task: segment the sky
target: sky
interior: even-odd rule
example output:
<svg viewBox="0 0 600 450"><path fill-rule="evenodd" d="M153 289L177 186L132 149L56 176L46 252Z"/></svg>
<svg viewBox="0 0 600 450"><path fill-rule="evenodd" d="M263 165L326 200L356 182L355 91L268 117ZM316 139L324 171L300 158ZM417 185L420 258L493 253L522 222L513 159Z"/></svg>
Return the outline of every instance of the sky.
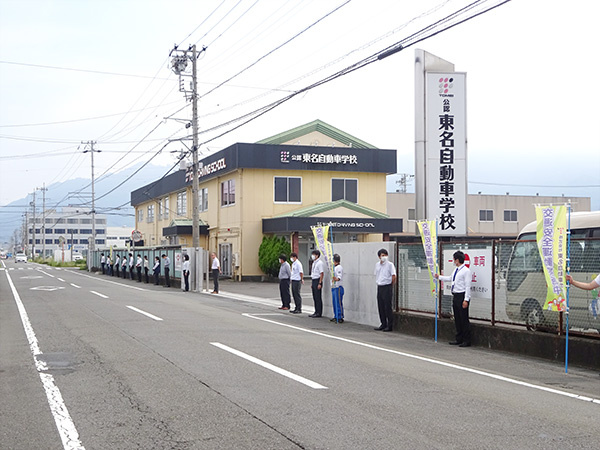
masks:
<svg viewBox="0 0 600 450"><path fill-rule="evenodd" d="M600 209L600 91L597 87L600 1L514 0L416 44L414 35L432 24L431 33L440 30L439 20L472 4L475 0L205 0L199 1L167 0L0 0L0 207L21 198L43 186L75 178L90 178L90 152L84 154L82 142L95 141L96 196L113 189L110 174L141 162L164 167L166 173L176 162L178 153L191 144L185 124L191 117L191 105L179 89L179 78L169 69L169 53L177 43L182 50L195 43L202 51L198 59L199 120L201 157L237 142L254 142L318 119L380 148L397 149L397 173L414 174L414 52L418 47L455 64L456 71L467 72L468 193L585 196L592 198L592 209ZM310 85L402 40L406 49L299 95L240 127L239 118ZM502 0L481 0L455 20L459 21L498 3ZM389 176L387 190L395 190L398 176ZM60 201L48 192L49 203ZM123 192L123 204L129 200L129 192Z"/></svg>

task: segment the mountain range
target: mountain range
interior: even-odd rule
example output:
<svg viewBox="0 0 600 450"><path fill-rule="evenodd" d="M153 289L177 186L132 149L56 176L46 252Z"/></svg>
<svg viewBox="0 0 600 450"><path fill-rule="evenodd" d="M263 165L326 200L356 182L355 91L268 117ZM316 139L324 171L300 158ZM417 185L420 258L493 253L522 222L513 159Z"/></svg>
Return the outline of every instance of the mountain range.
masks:
<svg viewBox="0 0 600 450"><path fill-rule="evenodd" d="M116 173L111 174L95 183L96 211L100 214L106 214L107 226L124 226L135 227L134 210L129 204L131 192L162 177L168 169L167 167L147 165L138 173L134 173L141 167L141 163ZM59 208L65 206L90 206L91 197L90 178L76 178L66 181L52 184L46 187L46 209ZM33 212L30 203L33 197L29 196L14 201L6 205L0 207L1 214L0 229L0 243L8 243L15 230L22 228L23 216L26 211ZM36 192L36 208L37 214L42 214L42 192ZM109 209L125 204L125 206L116 210ZM122 185L109 193L117 185Z"/></svg>

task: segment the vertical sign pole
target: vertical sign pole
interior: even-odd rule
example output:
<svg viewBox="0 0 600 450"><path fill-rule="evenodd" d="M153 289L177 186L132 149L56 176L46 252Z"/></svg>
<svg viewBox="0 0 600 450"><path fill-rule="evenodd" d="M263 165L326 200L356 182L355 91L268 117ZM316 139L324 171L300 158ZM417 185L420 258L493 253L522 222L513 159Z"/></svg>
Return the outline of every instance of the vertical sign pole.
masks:
<svg viewBox="0 0 600 450"><path fill-rule="evenodd" d="M435 288L435 341L437 344L438 338L438 310L439 294L438 296L439 279L436 279ZM438 248L439 244L438 233L438 219L436 218L435 224L436 236L435 257L435 261L438 266L436 271L439 275L439 269L440 269L439 265Z"/></svg>
<svg viewBox="0 0 600 450"><path fill-rule="evenodd" d="M569 303L570 283L567 283L566 302L566 328L565 351L565 373L568 374L568 353L569 331ZM571 205L572 204L568 203L567 208L568 219L567 226L567 274L570 274L570 260L571 238L570 218L571 212Z"/></svg>

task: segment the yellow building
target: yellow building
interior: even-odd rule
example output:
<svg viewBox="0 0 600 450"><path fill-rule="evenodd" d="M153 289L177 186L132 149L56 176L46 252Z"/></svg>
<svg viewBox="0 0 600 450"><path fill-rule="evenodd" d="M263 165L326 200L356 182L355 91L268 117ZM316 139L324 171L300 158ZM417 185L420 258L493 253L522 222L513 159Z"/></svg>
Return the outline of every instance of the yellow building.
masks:
<svg viewBox="0 0 600 450"><path fill-rule="evenodd" d="M219 255L224 275L236 275L244 280L263 276L258 264L258 251L263 235L272 234L286 237L305 265L314 245L310 226L329 223L332 231L332 242L360 242L389 240L389 233L402 232L402 219L391 219L386 213L386 174L396 173L396 151L379 149L318 120L254 144L238 143L200 160L199 176L200 246ZM136 208L136 229L143 233L145 246L172 245L192 246L192 170L188 167L131 192L131 204Z"/></svg>

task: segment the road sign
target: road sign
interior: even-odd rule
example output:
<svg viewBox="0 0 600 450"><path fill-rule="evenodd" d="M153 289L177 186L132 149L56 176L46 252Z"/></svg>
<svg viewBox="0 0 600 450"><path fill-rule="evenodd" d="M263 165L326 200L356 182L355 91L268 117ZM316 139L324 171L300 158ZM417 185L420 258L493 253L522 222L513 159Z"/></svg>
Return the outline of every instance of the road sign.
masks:
<svg viewBox="0 0 600 450"><path fill-rule="evenodd" d="M134 242L138 242L142 240L142 233L138 230L134 230L132 233L132 239Z"/></svg>

